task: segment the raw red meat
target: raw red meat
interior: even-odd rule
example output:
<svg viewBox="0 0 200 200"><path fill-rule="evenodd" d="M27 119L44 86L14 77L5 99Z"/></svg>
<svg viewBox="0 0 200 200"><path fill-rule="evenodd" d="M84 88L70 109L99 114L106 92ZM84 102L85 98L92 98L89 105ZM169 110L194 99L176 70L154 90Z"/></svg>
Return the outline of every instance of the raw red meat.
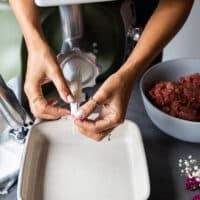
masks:
<svg viewBox="0 0 200 200"><path fill-rule="evenodd" d="M152 88L149 91L150 98L153 103L159 108L166 113L167 113L175 117L181 118L187 120L196 121L200 121L200 73L196 73L191 75L182 77L176 82L166 81L162 81L158 83Z"/></svg>

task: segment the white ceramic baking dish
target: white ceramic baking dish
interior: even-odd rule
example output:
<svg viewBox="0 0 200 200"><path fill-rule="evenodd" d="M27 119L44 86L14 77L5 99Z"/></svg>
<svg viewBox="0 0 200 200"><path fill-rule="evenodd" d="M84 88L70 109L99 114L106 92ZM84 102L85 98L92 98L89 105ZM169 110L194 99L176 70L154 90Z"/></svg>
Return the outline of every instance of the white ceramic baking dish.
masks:
<svg viewBox="0 0 200 200"><path fill-rule="evenodd" d="M149 179L145 155L142 142L140 131L135 123L128 121L116 128L112 133L110 142L106 138L100 142L94 141L78 133L73 134L74 127L69 119L63 118L57 121L43 122L34 126L30 132L26 145L19 178L18 191L18 200L144 200L148 199L150 191Z"/></svg>

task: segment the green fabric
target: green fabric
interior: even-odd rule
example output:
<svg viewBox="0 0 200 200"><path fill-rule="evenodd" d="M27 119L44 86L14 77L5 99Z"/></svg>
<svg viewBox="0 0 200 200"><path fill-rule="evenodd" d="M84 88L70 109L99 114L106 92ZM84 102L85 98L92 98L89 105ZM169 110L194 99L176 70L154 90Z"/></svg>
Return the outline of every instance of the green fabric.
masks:
<svg viewBox="0 0 200 200"><path fill-rule="evenodd" d="M21 53L20 51L21 47L22 35L14 15L13 15L12 11L7 3L2 3L2 0L0 3L0 73L5 78L3 79L8 80L15 76L20 74L21 72L21 61L20 56L21 58Z"/></svg>

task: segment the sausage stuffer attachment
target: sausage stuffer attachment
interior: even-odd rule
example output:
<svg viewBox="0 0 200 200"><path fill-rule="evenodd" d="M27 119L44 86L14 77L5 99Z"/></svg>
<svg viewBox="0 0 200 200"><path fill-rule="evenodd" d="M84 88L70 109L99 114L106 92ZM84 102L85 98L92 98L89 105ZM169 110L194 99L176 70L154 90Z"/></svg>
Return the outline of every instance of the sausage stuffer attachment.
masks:
<svg viewBox="0 0 200 200"><path fill-rule="evenodd" d="M83 37L83 25L81 7L80 5L65 5L59 7L60 14L62 27L62 32L63 42L61 52L57 57L59 62L65 78L75 98L75 102L70 104L72 114L76 113L80 104L81 98L82 88L89 87L93 87L96 83L96 79L99 74L99 68L96 63L96 58L94 54L85 52L80 49L81 44L80 44Z"/></svg>
<svg viewBox="0 0 200 200"><path fill-rule="evenodd" d="M81 102L82 89L87 87L91 87L95 86L96 82L96 78L99 74L99 69L96 64L96 58L93 54L89 53L85 53L80 50L81 49L74 48L73 50L68 53L59 55L58 60L62 69L65 78L75 98L75 102L70 104L71 109L71 113L74 114L76 113L79 106Z"/></svg>

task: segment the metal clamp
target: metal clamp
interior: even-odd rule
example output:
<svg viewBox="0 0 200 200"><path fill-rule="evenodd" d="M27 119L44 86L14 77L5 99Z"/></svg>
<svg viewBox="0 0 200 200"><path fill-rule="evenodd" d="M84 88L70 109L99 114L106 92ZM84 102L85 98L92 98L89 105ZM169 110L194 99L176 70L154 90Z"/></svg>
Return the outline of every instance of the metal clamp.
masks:
<svg viewBox="0 0 200 200"><path fill-rule="evenodd" d="M28 131L33 124L33 120L32 119L19 102L13 91L7 86L1 75L0 76L0 112L2 116L10 128L10 133L17 141L24 142L26 136Z"/></svg>

